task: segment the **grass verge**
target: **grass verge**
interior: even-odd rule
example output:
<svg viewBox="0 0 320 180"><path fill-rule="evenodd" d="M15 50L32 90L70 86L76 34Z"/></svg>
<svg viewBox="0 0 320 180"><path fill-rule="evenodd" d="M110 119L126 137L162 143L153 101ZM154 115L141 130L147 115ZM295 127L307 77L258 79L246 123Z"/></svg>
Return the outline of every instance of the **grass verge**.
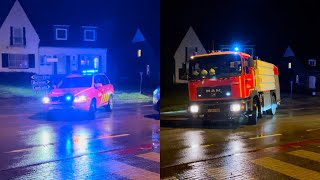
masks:
<svg viewBox="0 0 320 180"><path fill-rule="evenodd" d="M173 111L186 110L189 101L188 94L188 89L187 85L178 85L180 86L176 86L170 89L166 89L162 90L161 99L160 111L163 112Z"/></svg>
<svg viewBox="0 0 320 180"><path fill-rule="evenodd" d="M21 97L26 98L34 98L39 99L43 97L46 93L45 91L35 91L29 87L18 86L6 85L0 85L0 98L17 98ZM115 93L114 97L117 103L140 103L149 102L153 99L152 98L151 96L144 95L137 92L129 92L121 91Z"/></svg>

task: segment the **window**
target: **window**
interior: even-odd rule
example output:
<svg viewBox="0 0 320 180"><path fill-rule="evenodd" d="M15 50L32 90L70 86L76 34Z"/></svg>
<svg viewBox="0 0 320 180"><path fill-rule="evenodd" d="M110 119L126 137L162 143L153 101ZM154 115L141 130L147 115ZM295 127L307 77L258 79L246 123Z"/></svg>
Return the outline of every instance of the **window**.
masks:
<svg viewBox="0 0 320 180"><path fill-rule="evenodd" d="M309 59L308 62L309 65L312 66L316 66L316 60L314 59Z"/></svg>
<svg viewBox="0 0 320 180"><path fill-rule="evenodd" d="M24 54L9 54L8 57L8 67L14 69L24 69L29 68L29 60L28 55Z"/></svg>
<svg viewBox="0 0 320 180"><path fill-rule="evenodd" d="M56 28L55 32L56 34L56 40L67 40L68 36L68 32L66 28Z"/></svg>
<svg viewBox="0 0 320 180"><path fill-rule="evenodd" d="M18 46L22 46L26 44L25 33L25 28L23 27L11 27L10 30L10 35L11 33L10 40L10 45Z"/></svg>
<svg viewBox="0 0 320 180"><path fill-rule="evenodd" d="M253 49L251 48L245 48L245 53L246 53L252 56L253 54Z"/></svg>
<svg viewBox="0 0 320 180"><path fill-rule="evenodd" d="M96 41L96 30L90 29L85 29L84 32L84 40L87 41Z"/></svg>
<svg viewBox="0 0 320 180"><path fill-rule="evenodd" d="M137 56L140 57L141 57L142 53L141 55L142 52L140 48L137 52Z"/></svg>
<svg viewBox="0 0 320 180"><path fill-rule="evenodd" d="M289 62L288 65L288 69L291 69L291 62Z"/></svg>

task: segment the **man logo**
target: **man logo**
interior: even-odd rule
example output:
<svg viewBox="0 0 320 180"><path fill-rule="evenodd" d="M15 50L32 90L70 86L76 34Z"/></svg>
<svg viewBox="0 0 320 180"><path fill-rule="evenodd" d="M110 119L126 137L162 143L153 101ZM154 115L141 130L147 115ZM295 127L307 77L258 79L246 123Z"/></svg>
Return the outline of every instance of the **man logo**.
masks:
<svg viewBox="0 0 320 180"><path fill-rule="evenodd" d="M206 93L221 93L221 89L206 89Z"/></svg>

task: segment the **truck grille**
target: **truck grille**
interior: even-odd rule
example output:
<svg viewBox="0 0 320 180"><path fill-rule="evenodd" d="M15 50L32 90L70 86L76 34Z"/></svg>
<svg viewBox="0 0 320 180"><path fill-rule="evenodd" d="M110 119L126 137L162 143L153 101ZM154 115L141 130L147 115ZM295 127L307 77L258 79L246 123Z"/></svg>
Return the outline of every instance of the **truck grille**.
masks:
<svg viewBox="0 0 320 180"><path fill-rule="evenodd" d="M216 87L201 87L197 88L197 96L199 99L206 98L217 98L230 97L226 94L228 93L231 93L231 87L229 86L218 86Z"/></svg>

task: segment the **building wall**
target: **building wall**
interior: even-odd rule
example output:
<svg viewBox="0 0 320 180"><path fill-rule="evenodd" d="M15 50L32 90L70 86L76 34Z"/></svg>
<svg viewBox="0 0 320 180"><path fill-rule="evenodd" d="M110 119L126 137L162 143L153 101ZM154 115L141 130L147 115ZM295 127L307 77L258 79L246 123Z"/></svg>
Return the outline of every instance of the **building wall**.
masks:
<svg viewBox="0 0 320 180"><path fill-rule="evenodd" d="M74 71L78 71L79 69L78 70L79 61L82 55L85 56L96 56L100 58L101 66L101 72L108 73L107 70L107 49L93 48L80 48L58 47L40 47L39 50L39 57L40 61L39 63L40 69L39 74L54 74L54 62L47 62L47 58L56 58L58 59L57 66L57 74L66 74L67 60L66 60L69 56L70 58L70 68L71 72Z"/></svg>
<svg viewBox="0 0 320 180"><path fill-rule="evenodd" d="M37 73L39 71L38 60L38 55L39 37L31 23L28 18L23 9L17 0L2 25L0 29L0 72L33 72ZM35 67L33 68L20 69L4 68L2 66L2 54L35 54ZM10 46L11 27L25 27L25 34L26 42L25 46L16 47L11 45Z"/></svg>
<svg viewBox="0 0 320 180"><path fill-rule="evenodd" d="M179 77L179 69L182 68L182 64L192 56L196 51L197 48L197 54L202 54L207 53L199 39L193 29L190 27L188 31L182 41L180 45L175 53L174 57L175 61L175 66L174 83L186 83L189 81L183 80L182 81ZM187 54L186 51L186 47L187 49ZM187 59L186 57L187 55Z"/></svg>

